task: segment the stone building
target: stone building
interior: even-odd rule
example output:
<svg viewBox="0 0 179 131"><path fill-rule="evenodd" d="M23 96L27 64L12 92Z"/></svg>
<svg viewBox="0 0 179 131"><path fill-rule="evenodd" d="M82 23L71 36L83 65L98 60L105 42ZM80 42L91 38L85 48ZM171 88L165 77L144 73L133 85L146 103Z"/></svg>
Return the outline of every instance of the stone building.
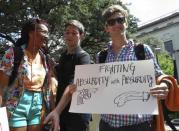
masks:
<svg viewBox="0 0 179 131"><path fill-rule="evenodd" d="M142 25L138 28L138 32L135 35L137 39L141 39L147 36L148 37L154 37L162 41L162 50L166 50L172 57L174 61L175 71L175 75L176 77L179 76L179 10L175 11L166 15L160 17L154 20Z"/></svg>

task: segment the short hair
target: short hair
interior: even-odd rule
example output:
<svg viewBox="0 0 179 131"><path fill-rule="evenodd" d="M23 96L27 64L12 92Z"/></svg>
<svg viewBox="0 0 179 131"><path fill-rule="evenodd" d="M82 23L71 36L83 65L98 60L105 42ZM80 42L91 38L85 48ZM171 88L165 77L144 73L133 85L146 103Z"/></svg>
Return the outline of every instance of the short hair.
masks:
<svg viewBox="0 0 179 131"><path fill-rule="evenodd" d="M102 16L105 21L106 22L111 16L117 12L119 12L123 14L125 18L126 23L127 23L128 11L123 8L122 6L118 5L112 5L110 6L103 11Z"/></svg>
<svg viewBox="0 0 179 131"><path fill-rule="evenodd" d="M65 25L65 29L68 27L66 26L72 25L78 28L78 29L80 33L81 34L85 32L85 29L82 23L77 20L72 20L68 21Z"/></svg>

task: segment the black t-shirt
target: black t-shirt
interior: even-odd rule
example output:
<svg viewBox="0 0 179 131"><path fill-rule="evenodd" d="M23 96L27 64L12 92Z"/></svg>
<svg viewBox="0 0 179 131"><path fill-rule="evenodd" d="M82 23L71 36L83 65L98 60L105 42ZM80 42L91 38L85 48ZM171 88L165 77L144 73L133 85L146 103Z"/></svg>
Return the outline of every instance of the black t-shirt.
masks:
<svg viewBox="0 0 179 131"><path fill-rule="evenodd" d="M67 51L61 54L61 56L59 60L59 64L56 67L57 76L58 84L56 99L56 104L58 103L61 98L63 94L65 89L66 89L67 85L72 84L74 81L75 65L91 64L89 63L91 62L89 54L85 51L79 47L75 50L77 51L73 54L67 54ZM64 110L63 112L68 112L70 105L70 103Z"/></svg>

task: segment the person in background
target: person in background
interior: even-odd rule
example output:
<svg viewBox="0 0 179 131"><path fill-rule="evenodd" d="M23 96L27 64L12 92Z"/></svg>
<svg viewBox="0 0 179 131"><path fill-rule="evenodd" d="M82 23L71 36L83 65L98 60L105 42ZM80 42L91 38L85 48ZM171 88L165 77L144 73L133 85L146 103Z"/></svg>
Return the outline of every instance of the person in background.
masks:
<svg viewBox="0 0 179 131"><path fill-rule="evenodd" d="M65 28L64 34L64 38L66 45L66 49L63 54L62 52L59 62L60 63L56 66L56 70L58 83L56 102L56 107L47 117L44 123L48 123L48 121L53 121L54 131L58 130L59 128L59 123L58 125L59 120L58 116L60 116L60 131L87 131L89 127L89 122L91 118L91 114L84 114L72 113L68 112L70 105L72 96L70 92L74 92L76 88L73 84L74 80L74 76L75 66L78 65L89 64L91 63L90 56L87 52L82 49L80 45L81 41L84 39L85 33L84 27L81 22L80 22L76 20L70 20L70 21L66 23Z"/></svg>
<svg viewBox="0 0 179 131"><path fill-rule="evenodd" d="M42 122L47 114L47 113L51 111L55 105L51 87L52 82L51 79L51 69L48 62L46 55L43 49L43 45L47 43L49 31L48 30L48 25L46 21L39 19L29 19L23 26L21 32L21 37L16 41L15 48L11 47L8 49L2 59L2 62L0 66L0 96L2 99L1 106L5 106L7 109L9 123L10 131L43 131L45 130ZM15 56L21 52L18 56L19 63L18 68L16 64L18 62L15 60L17 56ZM19 48L18 52L14 50Z"/></svg>
<svg viewBox="0 0 179 131"><path fill-rule="evenodd" d="M126 31L128 26L128 14L127 12L122 6L118 5L113 5L104 10L103 15L104 20L105 24L105 30L109 35L111 39L112 40L107 43L107 55L105 61L105 63L111 62L122 61L134 61L138 60L135 53L134 48L135 43L131 40L127 39L126 35ZM120 111L119 114L101 114L101 118L99 126L99 131L152 131L153 129L153 116L149 114L120 114ZM159 99L159 100L164 99L167 97L169 90L169 81L163 81L157 85L150 90L150 94ZM160 68L157 63L153 53L149 46L144 44L145 59L152 59L154 63L155 73L156 78L164 74ZM97 59L97 63L99 63L99 54L98 52Z"/></svg>

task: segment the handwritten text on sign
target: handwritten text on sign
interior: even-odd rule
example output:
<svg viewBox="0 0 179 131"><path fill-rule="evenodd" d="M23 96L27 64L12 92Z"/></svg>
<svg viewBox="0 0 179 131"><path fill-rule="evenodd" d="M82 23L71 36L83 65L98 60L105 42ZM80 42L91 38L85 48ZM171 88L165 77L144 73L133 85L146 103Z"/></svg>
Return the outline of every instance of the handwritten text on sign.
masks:
<svg viewBox="0 0 179 131"><path fill-rule="evenodd" d="M142 61L137 61L115 62L102 64L82 65L76 66L75 71L75 83L77 86L77 91L73 94L72 101L70 109L70 112L85 113L95 113L126 114L157 114L157 101L148 93L150 88L154 87L155 85L154 65L152 60L144 60Z"/></svg>

